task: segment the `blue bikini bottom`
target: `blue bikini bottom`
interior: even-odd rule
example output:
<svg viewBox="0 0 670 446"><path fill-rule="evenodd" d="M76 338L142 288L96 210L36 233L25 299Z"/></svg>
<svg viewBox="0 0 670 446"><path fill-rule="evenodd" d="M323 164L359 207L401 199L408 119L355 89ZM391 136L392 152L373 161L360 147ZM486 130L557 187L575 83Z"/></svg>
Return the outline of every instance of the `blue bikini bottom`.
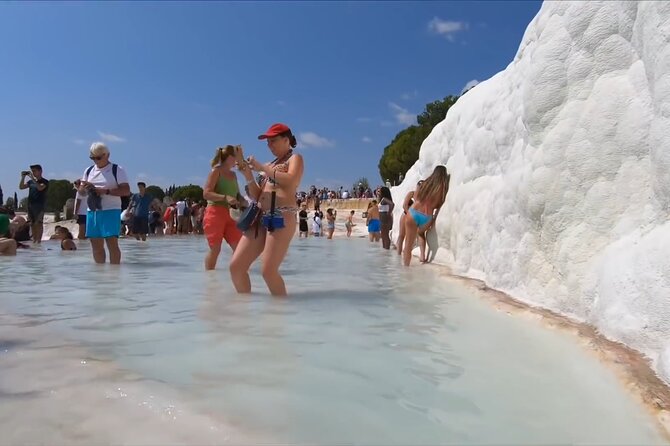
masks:
<svg viewBox="0 0 670 446"><path fill-rule="evenodd" d="M410 214L419 228L429 223L432 217L418 211L413 208L410 208L409 211Z"/></svg>

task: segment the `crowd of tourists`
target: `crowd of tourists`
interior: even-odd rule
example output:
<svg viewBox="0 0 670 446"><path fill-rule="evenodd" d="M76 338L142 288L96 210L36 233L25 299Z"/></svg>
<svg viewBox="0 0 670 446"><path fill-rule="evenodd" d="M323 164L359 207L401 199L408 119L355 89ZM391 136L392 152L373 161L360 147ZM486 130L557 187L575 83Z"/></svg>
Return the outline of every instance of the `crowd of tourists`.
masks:
<svg viewBox="0 0 670 446"><path fill-rule="evenodd" d="M250 293L251 287L248 270L257 258L262 257L261 274L272 295L286 295L286 287L278 270L297 231L298 238L314 236L332 239L336 228L337 210L329 206L324 214L320 208L330 200L373 198L363 214L371 243L380 241L384 249L390 250L394 204L388 184L373 191L360 185L352 191L311 187L308 193L297 191L304 169L302 156L294 152L297 142L290 128L284 124L275 124L257 138L266 141L274 160L265 164L251 156L245 157L241 146L228 145L216 149L203 190L203 201L193 201L188 198L162 201L148 194L144 182L137 183L138 192L132 195L126 170L110 160L111 152L106 144L98 142L91 144L88 155L92 163L72 185L76 190L74 209L79 229L77 238L90 240L93 260L98 263L118 264L122 261L118 238L126 235L145 242L147 235L205 234L209 249L204 261L205 270L215 269L224 240L233 252L228 266L233 284L238 293ZM405 265L409 265L416 237L420 239L421 261L425 261L425 233L433 227L448 190L449 176L444 166L438 166L430 177L417 185L417 189L405 197L399 231L395 246ZM18 248L27 247L24 242L40 243L42 239L45 206L49 182L43 177L41 165L31 165L29 171L21 172L19 189L28 189L27 220L10 209L0 208L0 254L15 254ZM73 235L67 227L60 225L55 228L52 239L60 240L62 250L77 250ZM347 211L344 224L347 238L353 234L355 210ZM244 178L244 190L239 187L238 174Z"/></svg>

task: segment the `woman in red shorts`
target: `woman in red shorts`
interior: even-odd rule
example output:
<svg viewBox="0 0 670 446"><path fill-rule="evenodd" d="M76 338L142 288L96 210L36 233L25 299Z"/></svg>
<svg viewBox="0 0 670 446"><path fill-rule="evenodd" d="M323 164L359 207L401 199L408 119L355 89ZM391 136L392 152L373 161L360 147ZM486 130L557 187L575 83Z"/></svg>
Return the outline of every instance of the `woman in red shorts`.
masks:
<svg viewBox="0 0 670 446"><path fill-rule="evenodd" d="M205 270L214 270L221 248L224 238L228 244L234 251L242 235L235 222L230 215L229 209L239 207L244 200L240 194L236 174L231 170L236 164L234 146L230 145L218 148L211 162L212 169L208 176L203 192L203 198L208 201L203 222L203 230L209 245L209 251L205 258Z"/></svg>

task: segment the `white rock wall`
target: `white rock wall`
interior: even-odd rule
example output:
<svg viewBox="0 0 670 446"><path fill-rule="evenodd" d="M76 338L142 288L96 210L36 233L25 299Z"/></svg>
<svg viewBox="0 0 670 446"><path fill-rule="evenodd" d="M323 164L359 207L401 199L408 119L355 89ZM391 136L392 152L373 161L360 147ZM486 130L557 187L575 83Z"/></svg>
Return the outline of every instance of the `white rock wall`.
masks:
<svg viewBox="0 0 670 446"><path fill-rule="evenodd" d="M466 93L424 142L418 162L410 169L403 184L393 189L394 199L398 203L420 178L426 178L437 164L445 164L452 176L451 189L436 224L442 247L437 260L449 264L459 273L484 279L487 284L529 303L555 310L597 326L603 334L648 354L660 375L670 383L670 2L546 2L526 31L514 61L503 71Z"/></svg>

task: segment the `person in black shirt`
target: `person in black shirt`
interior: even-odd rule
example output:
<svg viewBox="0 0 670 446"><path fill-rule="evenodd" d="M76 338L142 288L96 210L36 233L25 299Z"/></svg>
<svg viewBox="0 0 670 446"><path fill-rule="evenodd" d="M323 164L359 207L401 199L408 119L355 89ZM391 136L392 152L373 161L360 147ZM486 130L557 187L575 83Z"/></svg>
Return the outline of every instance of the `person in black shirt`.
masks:
<svg viewBox="0 0 670 446"><path fill-rule="evenodd" d="M43 228L43 220L49 182L42 177L42 167L36 164L30 166L31 171L25 171L21 172L21 178L19 186L20 190L29 189L28 202L28 219L31 225L33 243L41 243ZM27 182L25 180L26 176L30 178Z"/></svg>
<svg viewBox="0 0 670 446"><path fill-rule="evenodd" d="M304 235L305 238L307 238L309 233L308 224L308 219L307 206L305 202L303 202L300 209L299 214L299 238Z"/></svg>

